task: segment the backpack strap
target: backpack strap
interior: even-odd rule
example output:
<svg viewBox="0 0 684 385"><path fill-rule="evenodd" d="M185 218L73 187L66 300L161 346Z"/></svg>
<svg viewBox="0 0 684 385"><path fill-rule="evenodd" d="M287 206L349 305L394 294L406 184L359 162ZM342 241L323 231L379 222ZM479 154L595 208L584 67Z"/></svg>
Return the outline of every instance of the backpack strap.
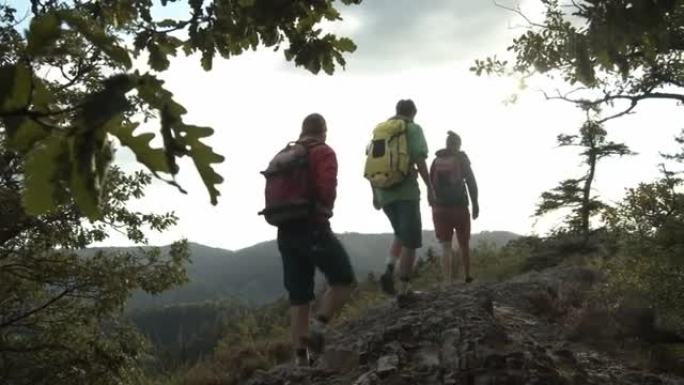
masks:
<svg viewBox="0 0 684 385"><path fill-rule="evenodd" d="M303 146L307 149L307 152L311 150L313 148L324 144L324 143L318 140L313 139L311 140L299 140L289 143L294 143L299 144Z"/></svg>
<svg viewBox="0 0 684 385"><path fill-rule="evenodd" d="M413 121L412 119L406 116L400 115L395 115L391 117L387 120L402 120L407 123L412 123Z"/></svg>
<svg viewBox="0 0 684 385"><path fill-rule="evenodd" d="M316 147L320 146L324 144L322 141L316 140L298 140L290 143L295 143L304 146L308 165L307 164L309 175L309 194L312 214L316 216L316 212L321 209L320 208L321 205L317 202L316 197L315 184L313 180L313 175L311 175L311 165L310 158L311 150Z"/></svg>

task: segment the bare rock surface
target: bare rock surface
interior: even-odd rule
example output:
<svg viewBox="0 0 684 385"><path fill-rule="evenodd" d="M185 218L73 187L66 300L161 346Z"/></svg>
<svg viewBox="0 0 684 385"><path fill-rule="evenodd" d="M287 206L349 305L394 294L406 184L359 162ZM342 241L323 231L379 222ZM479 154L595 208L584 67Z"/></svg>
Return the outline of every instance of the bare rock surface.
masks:
<svg viewBox="0 0 684 385"><path fill-rule="evenodd" d="M390 300L368 310L364 316L338 327L323 356L310 368L301 368L285 365L258 373L245 383L251 385L290 385L299 384L322 385L409 385L413 384L482 385L684 385L684 377L652 373L595 350L583 343L570 339L562 321L564 316L581 303L587 291L601 277L589 269L566 266L520 276L501 284L465 287L459 286L419 294L417 300L405 308L398 308L395 302Z"/></svg>

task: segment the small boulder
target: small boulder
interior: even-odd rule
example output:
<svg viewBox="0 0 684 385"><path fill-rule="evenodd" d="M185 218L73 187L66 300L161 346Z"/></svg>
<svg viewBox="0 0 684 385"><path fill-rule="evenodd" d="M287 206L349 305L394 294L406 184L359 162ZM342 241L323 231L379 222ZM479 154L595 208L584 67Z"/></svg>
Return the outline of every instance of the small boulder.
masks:
<svg viewBox="0 0 684 385"><path fill-rule="evenodd" d="M377 373L382 376L389 374L398 370L399 362L399 358L395 353L390 355L386 355L379 358L377 364Z"/></svg>
<svg viewBox="0 0 684 385"><path fill-rule="evenodd" d="M353 370L359 366L359 358L358 354L351 350L345 349L336 349L335 348L326 350L321 359L323 366L328 370L335 372L340 372L345 373Z"/></svg>
<svg viewBox="0 0 684 385"><path fill-rule="evenodd" d="M419 370L429 371L439 367L441 362L440 357L440 349L435 346L430 346L419 349L413 356L413 361L418 369Z"/></svg>

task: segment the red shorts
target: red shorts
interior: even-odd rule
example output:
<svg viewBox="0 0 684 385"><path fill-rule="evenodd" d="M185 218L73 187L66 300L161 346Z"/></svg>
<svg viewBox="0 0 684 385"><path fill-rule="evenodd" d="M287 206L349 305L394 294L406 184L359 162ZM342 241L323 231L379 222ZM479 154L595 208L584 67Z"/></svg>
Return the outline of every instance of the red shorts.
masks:
<svg viewBox="0 0 684 385"><path fill-rule="evenodd" d="M434 206L432 209L436 238L441 242L451 242L455 230L457 239L461 248L468 248L469 244L471 227L470 218L470 213L468 207L446 207Z"/></svg>

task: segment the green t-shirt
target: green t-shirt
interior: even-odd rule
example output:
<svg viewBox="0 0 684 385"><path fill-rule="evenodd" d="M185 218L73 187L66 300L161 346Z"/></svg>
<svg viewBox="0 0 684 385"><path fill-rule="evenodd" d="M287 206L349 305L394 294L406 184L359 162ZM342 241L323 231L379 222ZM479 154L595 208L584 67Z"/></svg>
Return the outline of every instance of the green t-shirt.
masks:
<svg viewBox="0 0 684 385"><path fill-rule="evenodd" d="M418 174L415 168L415 161L422 159L426 159L428 155L428 147L421 127L417 123L409 122L407 126L407 136L409 156L412 164L412 172L404 181L388 189L383 189L375 188L376 198L381 206L385 206L395 201L408 200L420 200L420 190L418 184Z"/></svg>

